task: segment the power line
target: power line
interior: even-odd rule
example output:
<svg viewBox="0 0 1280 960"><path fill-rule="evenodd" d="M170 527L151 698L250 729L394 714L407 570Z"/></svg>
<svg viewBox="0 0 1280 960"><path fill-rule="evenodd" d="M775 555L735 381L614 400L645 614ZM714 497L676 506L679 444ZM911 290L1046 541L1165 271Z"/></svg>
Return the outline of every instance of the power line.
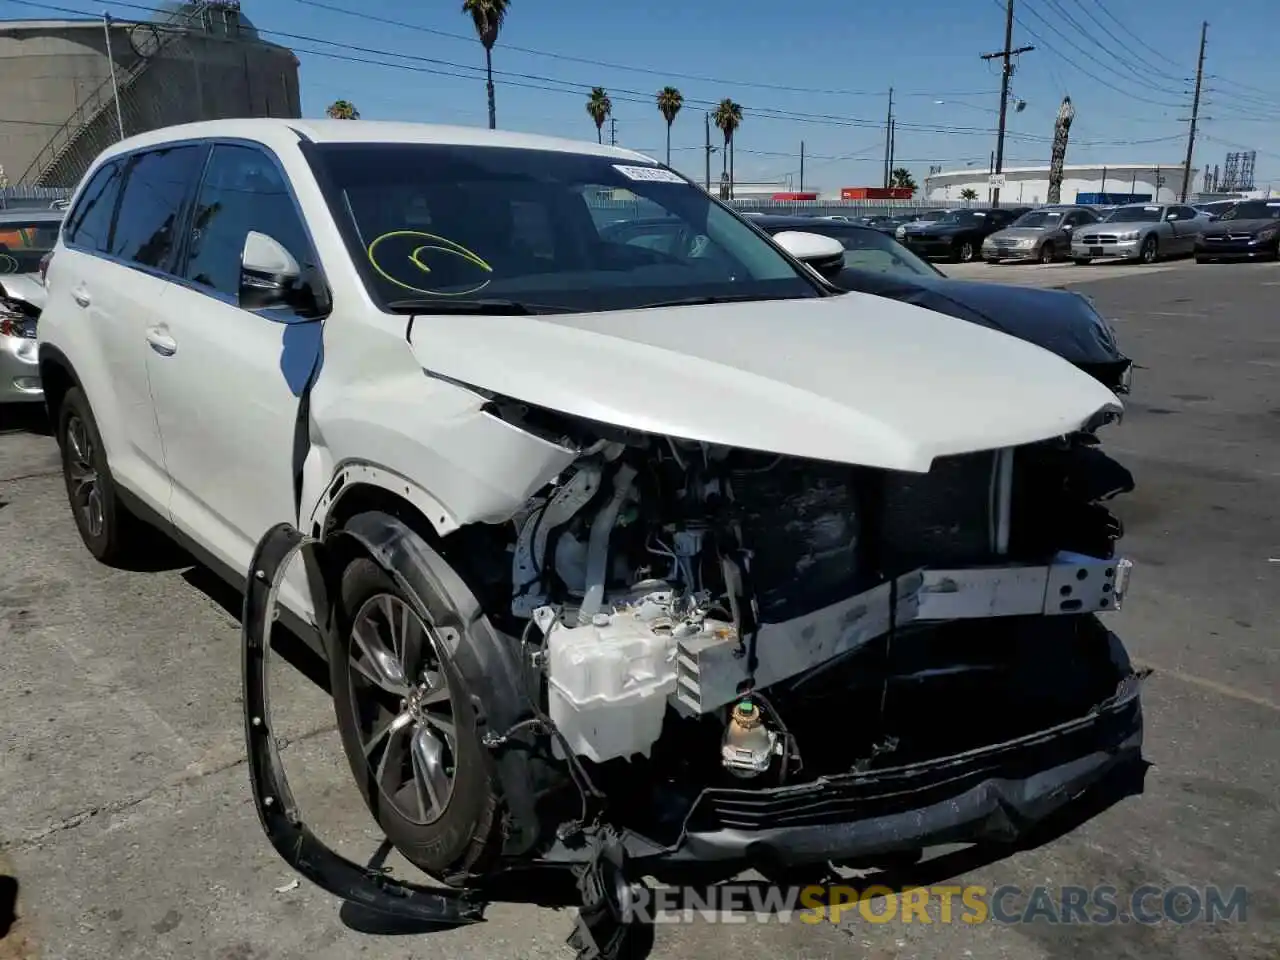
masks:
<svg viewBox="0 0 1280 960"><path fill-rule="evenodd" d="M737 87L749 87L779 91L853 97L883 97L886 91L862 91L815 88L767 83L755 81L706 76L617 63L580 57L511 44L503 43L502 49L561 61L657 76ZM477 39L472 35L462 34L389 18L380 17L316 0L293 0L301 4L369 21L377 22L474 44ZM918 97L935 96L927 91L899 95ZM959 93L952 96L983 95L987 90L970 93Z"/></svg>
<svg viewBox="0 0 1280 960"><path fill-rule="evenodd" d="M1139 35L1127 27L1099 0L1091 0L1118 28L1135 42L1149 52L1175 67L1181 69L1182 65L1162 52L1143 41Z"/></svg>
<svg viewBox="0 0 1280 960"><path fill-rule="evenodd" d="M418 73L472 81L484 78L483 67L412 54L388 52L323 38L258 27L257 33L293 40L299 40L369 55L363 56L297 47L291 47L297 53L345 62L379 66ZM883 121L836 115L798 112L766 107L743 107L754 119L799 123L813 123L836 127L881 128ZM495 75L506 78L503 82L510 86L580 97L591 85L533 74L495 70ZM990 136L991 128L938 125L895 121L895 126L914 132L945 134L951 136ZM643 91L615 87L610 90L611 100L653 106L653 96ZM35 0L4 0L8 2L35 8L97 19L95 15L85 11ZM1079 141L1081 146L1124 145L1159 142L1166 138L1152 138L1144 141L1124 140ZM110 0L113 6L154 13L169 13L165 9L119 0ZM1038 135L1009 133L1009 137L1027 143L1047 143L1050 138ZM686 105L701 108L713 108L718 101L685 98ZM413 63L390 62L370 57L392 57Z"/></svg>
<svg viewBox="0 0 1280 960"><path fill-rule="evenodd" d="M1138 59L1124 44L1118 44L1119 52L1113 50L1078 21L1064 8L1059 0L1043 0L1082 36L1087 42L1096 46L1110 58L1114 58L1117 68L1125 71L1140 79L1149 82L1141 70L1129 63L1129 58ZM1185 81L1182 77L1170 74L1165 70L1148 66L1148 70L1154 73L1156 78L1171 81L1180 85ZM1110 39L1115 42L1114 35ZM1085 12L1082 6L1080 11Z"/></svg>
<svg viewBox="0 0 1280 960"><path fill-rule="evenodd" d="M1120 70L1127 70L1132 76L1123 78L1125 83L1135 83L1144 88L1164 95L1174 95L1173 92L1143 77L1121 59L1111 58L1115 62L1108 64L1100 60L1093 54L1081 46L1033 7L1024 5L1024 8L1040 21L1050 30L1087 60L1104 72L1103 75L1113 74Z"/></svg>
<svg viewBox="0 0 1280 960"><path fill-rule="evenodd" d="M1081 66L1075 58L1065 54L1015 14L1015 21L1030 37L1036 41L1038 46L1051 53L1059 60L1092 82L1104 87L1114 95L1115 89L1114 85L1099 78L1098 74ZM1125 94L1131 100L1156 106L1174 109L1180 108L1181 104L1155 100L1129 91ZM996 6L1003 10L998 0L993 0Z"/></svg>
<svg viewBox="0 0 1280 960"><path fill-rule="evenodd" d="M1115 30L1106 26L1086 7L1081 3L1080 10L1086 17L1102 31L1110 35L1112 40L1116 42L1120 49L1128 53L1137 63L1155 74L1174 79L1182 80L1168 73L1167 68L1158 67L1133 48L1120 40ZM1128 34L1130 38L1145 46L1140 39L1129 31L1101 4L1100 0L1092 0L1110 19L1118 25L1121 33ZM1179 64L1164 57L1177 68L1181 69Z"/></svg>

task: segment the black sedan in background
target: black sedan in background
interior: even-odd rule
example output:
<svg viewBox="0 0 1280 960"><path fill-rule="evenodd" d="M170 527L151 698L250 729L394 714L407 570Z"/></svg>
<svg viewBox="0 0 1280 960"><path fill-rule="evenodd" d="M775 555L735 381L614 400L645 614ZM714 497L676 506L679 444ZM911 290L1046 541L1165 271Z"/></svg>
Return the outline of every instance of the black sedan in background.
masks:
<svg viewBox="0 0 1280 960"><path fill-rule="evenodd" d="M967 209L951 211L939 219L928 223L908 224L899 239L921 256L941 258L956 262L971 262L978 258L986 237L1009 226L1022 215L1030 211L1030 206L1013 208Z"/></svg>
<svg viewBox="0 0 1280 960"><path fill-rule="evenodd" d="M1073 291L1016 286L1005 284L952 279L895 240L878 231L854 224L802 217L766 215L750 219L753 225L771 235L787 231L815 233L838 240L845 250L842 264L831 264L822 271L834 287L896 299L1009 334L1054 352L1121 394L1129 392L1133 361L1120 351L1113 329L1087 298Z"/></svg>
<svg viewBox="0 0 1280 960"><path fill-rule="evenodd" d="M1194 250L1196 262L1203 263L1226 259L1280 259L1280 197L1272 199L1248 200L1237 202L1217 219L1205 226L1196 242Z"/></svg>

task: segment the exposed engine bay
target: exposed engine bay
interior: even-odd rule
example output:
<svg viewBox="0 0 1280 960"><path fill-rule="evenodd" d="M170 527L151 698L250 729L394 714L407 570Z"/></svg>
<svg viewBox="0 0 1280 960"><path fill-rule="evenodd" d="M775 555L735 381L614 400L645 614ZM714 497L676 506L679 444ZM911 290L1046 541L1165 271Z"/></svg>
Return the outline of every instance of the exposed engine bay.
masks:
<svg viewBox="0 0 1280 960"><path fill-rule="evenodd" d="M758 781L762 787L855 768L886 752L919 758L999 740L989 732L969 744L937 730L941 710L960 709L976 719L992 702L979 681L1027 667L1027 639L1078 659L1081 632L1106 635L1092 615L1121 606L1130 563L1114 554L1122 530L1103 502L1133 487L1129 472L1099 451L1095 437L1084 433L1021 447L940 458L928 474L899 473L632 434L578 443L585 453L515 518L516 539L511 558L511 615L520 622L530 658L545 673L547 714L556 731L556 757L571 753L596 765L645 763L656 780L669 780L697 742L722 771L712 782ZM918 744L890 729L888 684L907 677L917 703L906 726L933 728ZM1023 712L1029 730L1085 711L1090 704L1063 705L1061 713ZM866 734L823 745L835 716ZM1098 701L1113 693L1104 679L1085 695ZM689 784L707 783L708 769L701 764Z"/></svg>

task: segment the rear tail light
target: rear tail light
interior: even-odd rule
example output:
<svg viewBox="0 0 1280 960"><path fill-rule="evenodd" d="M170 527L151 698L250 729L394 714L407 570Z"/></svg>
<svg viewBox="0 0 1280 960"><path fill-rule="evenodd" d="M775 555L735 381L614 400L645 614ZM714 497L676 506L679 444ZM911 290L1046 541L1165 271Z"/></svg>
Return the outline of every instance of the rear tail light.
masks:
<svg viewBox="0 0 1280 960"><path fill-rule="evenodd" d="M39 269L40 279L42 284L46 283L48 269L54 252L50 251L40 258Z"/></svg>

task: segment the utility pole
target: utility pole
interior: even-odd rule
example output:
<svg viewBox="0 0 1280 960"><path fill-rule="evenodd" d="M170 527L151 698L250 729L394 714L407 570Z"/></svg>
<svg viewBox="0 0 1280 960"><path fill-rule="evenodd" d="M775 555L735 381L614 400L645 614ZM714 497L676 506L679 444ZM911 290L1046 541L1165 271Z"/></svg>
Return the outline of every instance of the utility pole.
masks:
<svg viewBox="0 0 1280 960"><path fill-rule="evenodd" d="M610 116L611 136L611 145L616 145L616 118Z"/></svg>
<svg viewBox="0 0 1280 960"><path fill-rule="evenodd" d="M1014 19L1014 0L1007 0L1005 32L1003 49L999 52L980 55L981 59L989 61L999 59L1003 61L1001 92L1000 100L997 143L992 173L998 176L1002 171L1010 77L1013 71L1012 58L1017 55L1034 50L1034 46L1027 45L1016 49L1012 48L1012 38ZM998 207L1000 200L1000 191L998 185L991 190L992 205Z"/></svg>
<svg viewBox="0 0 1280 960"><path fill-rule="evenodd" d="M112 16L104 11L103 18L106 52L113 92L119 139L123 140L125 136L119 92L116 75L115 66L111 42L111 32Z"/></svg>
<svg viewBox="0 0 1280 960"><path fill-rule="evenodd" d="M883 187L887 188L890 184L891 141L892 135L891 131L893 119L893 90L891 86L888 97L888 110L886 120Z"/></svg>
<svg viewBox="0 0 1280 960"><path fill-rule="evenodd" d="M896 117L890 121L890 137L889 168L890 186L892 186L896 147Z"/></svg>
<svg viewBox="0 0 1280 960"><path fill-rule="evenodd" d="M805 144L803 139L800 144L800 159L799 182L799 192L803 192L804 188L804 174L805 152Z"/></svg>
<svg viewBox="0 0 1280 960"><path fill-rule="evenodd" d="M1191 167L1193 155L1204 67L1206 39L1208 22L1202 22L1198 62L1190 121L1187 148L1183 172L1183 177L1181 193L1181 202L1186 204L1191 176Z"/></svg>
<svg viewBox="0 0 1280 960"><path fill-rule="evenodd" d="M705 112L704 117L705 157L705 188L709 194L710 188L711 164L712 147L710 135L710 112Z"/></svg>

